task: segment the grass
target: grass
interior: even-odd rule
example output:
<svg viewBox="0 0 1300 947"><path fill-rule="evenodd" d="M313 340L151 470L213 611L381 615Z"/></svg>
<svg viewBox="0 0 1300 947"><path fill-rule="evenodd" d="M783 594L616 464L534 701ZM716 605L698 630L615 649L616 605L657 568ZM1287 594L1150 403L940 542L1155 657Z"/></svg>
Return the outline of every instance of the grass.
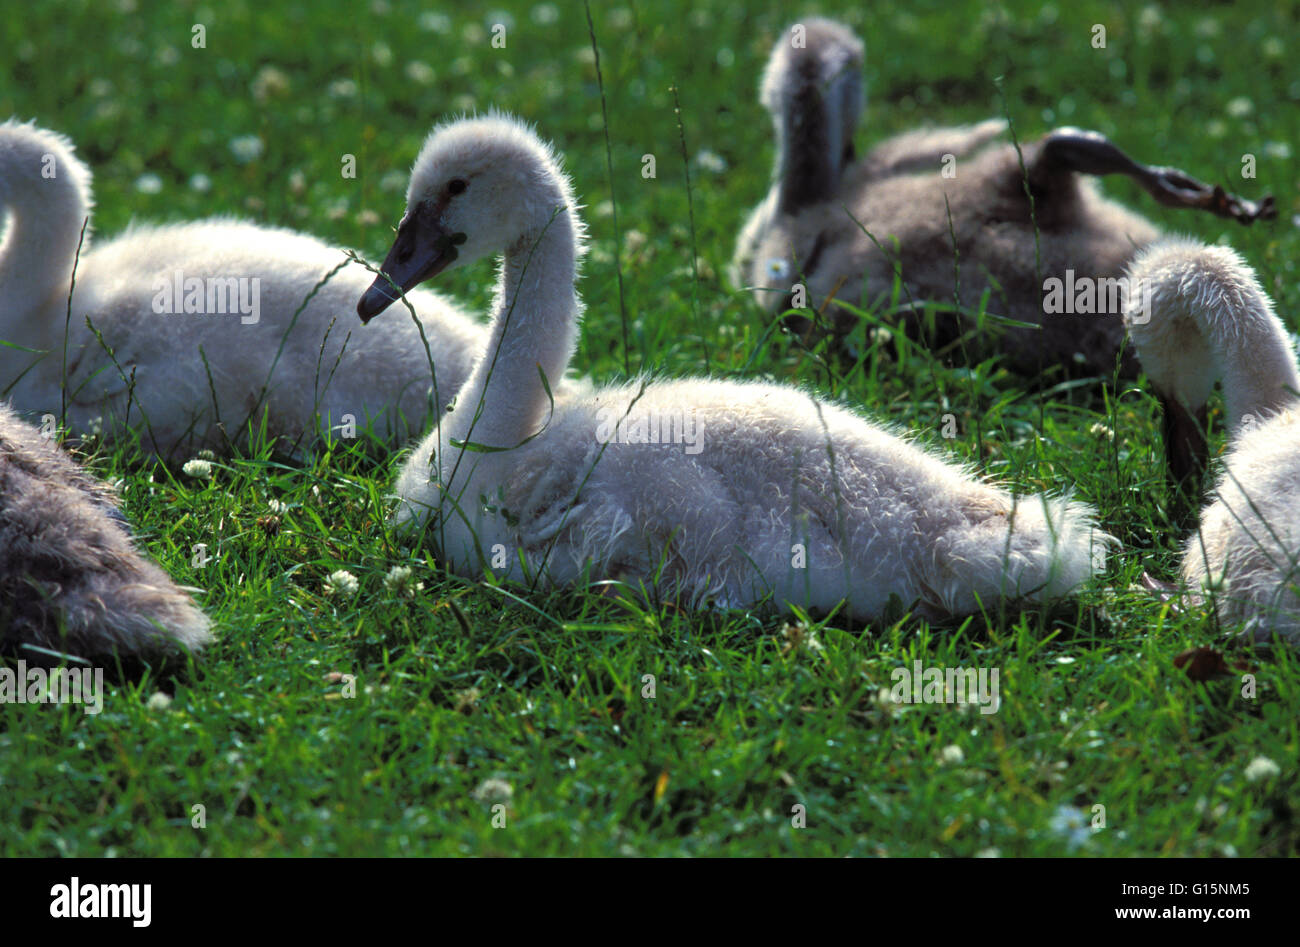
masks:
<svg viewBox="0 0 1300 947"><path fill-rule="evenodd" d="M864 331L852 364L774 333L756 306L722 277L744 214L767 189L773 143L755 91L765 55L791 16L785 4L697 0L593 9L608 116L608 144L586 18L576 5L500 3L503 14L472 15L411 3L225 3L210 8L122 1L37 5L0 23L0 116L17 115L70 134L96 173L95 232L111 236L129 223L230 214L304 230L381 260L402 207L405 174L430 124L455 112L497 105L534 121L565 155L594 238L581 287L588 310L574 367L601 381L641 371L765 378L814 386L1024 489L1068 489L1094 505L1123 546L1104 578L1066 604L933 627L908 615L866 630L831 621L791 632L783 619L648 609L627 595L535 594L448 577L386 527L387 492L402 456L364 439L336 442L307 464L282 464L263 446L219 463L208 481L156 466L129 445L82 445L96 474L126 481L125 508L146 547L179 582L199 586L221 640L192 674L114 686L97 718L70 707L7 705L0 720L0 855L800 854L821 855L1296 855L1300 680L1293 652L1248 654L1259 695L1243 699L1239 679L1193 683L1172 662L1184 648L1226 641L1204 612L1177 613L1132 587L1144 569L1171 578L1179 543L1166 515L1156 404L1140 385L1107 399L1097 386L1030 387L992 362L970 367ZM1233 243L1256 268L1292 328L1300 308L1295 167L1283 147L1300 139L1300 89L1281 44L1294 14L1272 0L1196 12L1089 2L1049 5L948 0L871 13L860 3L824 3L822 11L851 23L868 43L868 103L859 145L924 122L960 123L1009 112L1023 140L1063 123L1102 130L1142 161L1173 164L1248 195L1277 194L1281 219L1251 228L1157 207L1129 181L1107 181L1107 190L1167 228ZM893 670L913 663L1000 668L1001 710L880 701ZM485 264L448 274L439 287L484 310L494 272ZM387 572L409 565L424 591L410 599L385 589ZM339 568L359 577L355 596L326 596L323 583ZM256 160L236 161L230 141L253 134L265 144ZM1245 770L1257 756L1281 763L1281 774L1251 782ZM1104 830L1071 831L1101 805ZM1256 155L1258 178L1241 180L1242 154ZM206 49L191 48L193 24L206 24ZM1093 24L1107 27L1107 48L1092 48ZM505 49L490 46L496 22L507 25ZM347 154L357 157L356 179L339 174ZM656 156L657 177L641 177L645 154ZM945 415L956 417L957 437L941 436Z"/></svg>

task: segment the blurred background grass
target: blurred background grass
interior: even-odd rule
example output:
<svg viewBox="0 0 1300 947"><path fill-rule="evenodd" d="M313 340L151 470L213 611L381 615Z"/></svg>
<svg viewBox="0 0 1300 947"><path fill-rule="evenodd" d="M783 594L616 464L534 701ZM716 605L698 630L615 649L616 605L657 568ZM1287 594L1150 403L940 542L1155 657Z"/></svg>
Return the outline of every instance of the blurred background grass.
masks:
<svg viewBox="0 0 1300 947"><path fill-rule="evenodd" d="M585 16L576 4L518 4L474 14L446 4L233 2L215 5L123 2L42 4L0 25L8 81L0 92L0 113L32 118L71 135L96 173L97 231L113 235L134 218L153 222L228 213L305 230L380 258L390 233L369 214L390 225L400 217L406 172L431 124L461 112L502 107L531 121L562 150L589 213L598 250L613 245L601 116ZM869 142L922 123L953 124L1003 114L996 81L1003 79L1010 115L1024 138L1065 123L1099 130L1148 163L1169 163L1251 194L1270 190L1281 197L1282 224L1247 231L1212 218L1155 209L1129 181L1107 181L1107 189L1167 225L1211 240L1228 237L1266 274L1284 312L1297 301L1294 259L1281 249L1291 236L1300 79L1293 68L1297 7L1289 3L1210 4L1194 12L1162 5L920 2L903 11L870 12L862 4L823 4L817 11L845 20L866 40L868 105L859 138ZM700 250L707 274L722 272L744 211L764 194L771 166L771 129L755 98L760 70L775 39L794 17L785 3L665 3L599 6L595 13L610 115L615 193L624 209L623 225L648 235L654 260L634 260L625 279L629 307L654 318L636 353L651 364L669 358L683 322L664 290L689 291L684 178L669 87L678 84L691 156L707 150L723 160L694 165ZM609 369L602 320L616 289L611 267L591 266L583 284L592 312L583 364L598 375ZM488 271L459 274L449 288L484 298L492 276ZM231 147L253 135L261 146L256 159L241 161ZM657 155L658 179L641 179L641 155ZM1244 153L1257 156L1258 180L1240 179ZM358 157L356 180L339 175L344 153ZM207 49L191 49L191 26L205 25ZM713 310L714 320L743 322L744 309ZM506 49L491 48L491 25L506 27ZM1106 49L1091 47L1094 23L1106 27Z"/></svg>

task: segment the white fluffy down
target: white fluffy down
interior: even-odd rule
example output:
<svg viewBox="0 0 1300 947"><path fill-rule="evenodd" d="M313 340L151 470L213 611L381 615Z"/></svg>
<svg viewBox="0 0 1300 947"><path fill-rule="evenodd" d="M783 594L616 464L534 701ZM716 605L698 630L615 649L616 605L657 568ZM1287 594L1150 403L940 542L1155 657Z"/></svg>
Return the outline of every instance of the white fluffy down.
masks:
<svg viewBox="0 0 1300 947"><path fill-rule="evenodd" d="M348 263L295 315L318 282L345 260L343 251L304 234L225 219L153 227L137 226L111 240L82 246L69 321L67 296L81 230L90 213L90 170L74 155L67 139L31 125L10 121L0 125L0 208L8 232L0 253L0 286L8 302L0 316L0 338L35 351L0 347L0 391L26 371L11 393L15 406L28 414L60 413L65 319L67 323L68 423L83 434L101 419L106 436L128 424L141 431L145 446L163 456L180 456L200 446L222 449L254 409L265 385L270 432L292 443L322 425L337 426L350 414L361 428L370 417L395 446L428 424L432 394L430 365L418 329L406 311L378 326L359 326L354 305L374 276L359 264ZM485 341L481 327L450 303L425 289L408 296L422 323L436 371L438 411L456 394ZM162 289L181 278L182 294L169 293L172 308L183 311L193 287L201 287L202 308L225 311L158 312ZM248 302L257 287L257 321L238 312L228 291L242 279ZM113 352L112 359L85 324L88 316ZM41 167L53 160L54 176L42 176Z"/></svg>
<svg viewBox="0 0 1300 947"><path fill-rule="evenodd" d="M517 579L562 585L615 578L682 604L750 607L765 602L824 611L847 599L850 614L866 621L884 615L892 597L932 617L963 615L1013 599L1045 601L1071 592L1102 567L1111 538L1096 529L1088 507L1060 499L1012 496L846 410L792 387L705 379L639 382L595 391L554 385L554 405L537 377L562 378L580 310L573 286L581 230L567 185L544 147L518 148L520 125L500 118L479 121L473 147L450 125L424 145L408 201L426 200L449 178L472 176L469 190L452 203L444 227L467 233L467 246L475 246L475 229L491 233L505 254L488 352L463 389L454 409L409 458L398 481L399 521L425 525L455 571L474 577L487 569ZM520 181L539 190L528 199L519 194ZM501 123L500 136L485 132L488 121Z"/></svg>
<svg viewBox="0 0 1300 947"><path fill-rule="evenodd" d="M1152 246L1135 260L1128 275L1150 294L1150 321L1142 324L1131 311L1125 320L1152 385L1193 409L1202 406L1216 379L1223 382L1231 447L1197 531L1186 543L1181 572L1186 586L1210 595L1222 624L1264 641L1277 634L1300 646L1300 466L1300 417L1296 410L1300 375L1292 346L1253 270L1235 251L1184 239L1171 239Z"/></svg>

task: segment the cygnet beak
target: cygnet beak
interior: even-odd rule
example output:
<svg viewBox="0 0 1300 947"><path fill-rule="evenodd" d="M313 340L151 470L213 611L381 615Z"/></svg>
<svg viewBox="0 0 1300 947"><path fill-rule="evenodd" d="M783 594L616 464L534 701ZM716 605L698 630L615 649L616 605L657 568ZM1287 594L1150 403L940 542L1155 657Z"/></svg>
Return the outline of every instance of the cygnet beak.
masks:
<svg viewBox="0 0 1300 947"><path fill-rule="evenodd" d="M381 268L382 272L363 295L357 305L357 311L364 325L401 297L393 284L403 293L438 274L458 257L457 247L467 239L463 233L451 233L438 221L436 213L425 204L420 204L405 216L399 226L396 239Z"/></svg>
<svg viewBox="0 0 1300 947"><path fill-rule="evenodd" d="M1208 465L1209 450L1206 438L1207 410L1204 405L1195 410L1189 410L1174 397L1161 394L1159 398L1162 408L1163 432L1167 473L1170 485L1176 491L1183 491L1195 502L1199 500L1203 478Z"/></svg>

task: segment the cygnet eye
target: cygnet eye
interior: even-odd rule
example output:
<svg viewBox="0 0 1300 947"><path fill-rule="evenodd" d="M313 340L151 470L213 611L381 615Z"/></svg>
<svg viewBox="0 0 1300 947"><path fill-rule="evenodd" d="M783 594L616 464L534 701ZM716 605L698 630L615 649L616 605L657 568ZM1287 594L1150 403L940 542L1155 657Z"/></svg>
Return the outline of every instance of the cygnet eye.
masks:
<svg viewBox="0 0 1300 947"><path fill-rule="evenodd" d="M468 186L468 182L463 179L454 179L449 182L447 188L450 195L455 196L464 193Z"/></svg>

